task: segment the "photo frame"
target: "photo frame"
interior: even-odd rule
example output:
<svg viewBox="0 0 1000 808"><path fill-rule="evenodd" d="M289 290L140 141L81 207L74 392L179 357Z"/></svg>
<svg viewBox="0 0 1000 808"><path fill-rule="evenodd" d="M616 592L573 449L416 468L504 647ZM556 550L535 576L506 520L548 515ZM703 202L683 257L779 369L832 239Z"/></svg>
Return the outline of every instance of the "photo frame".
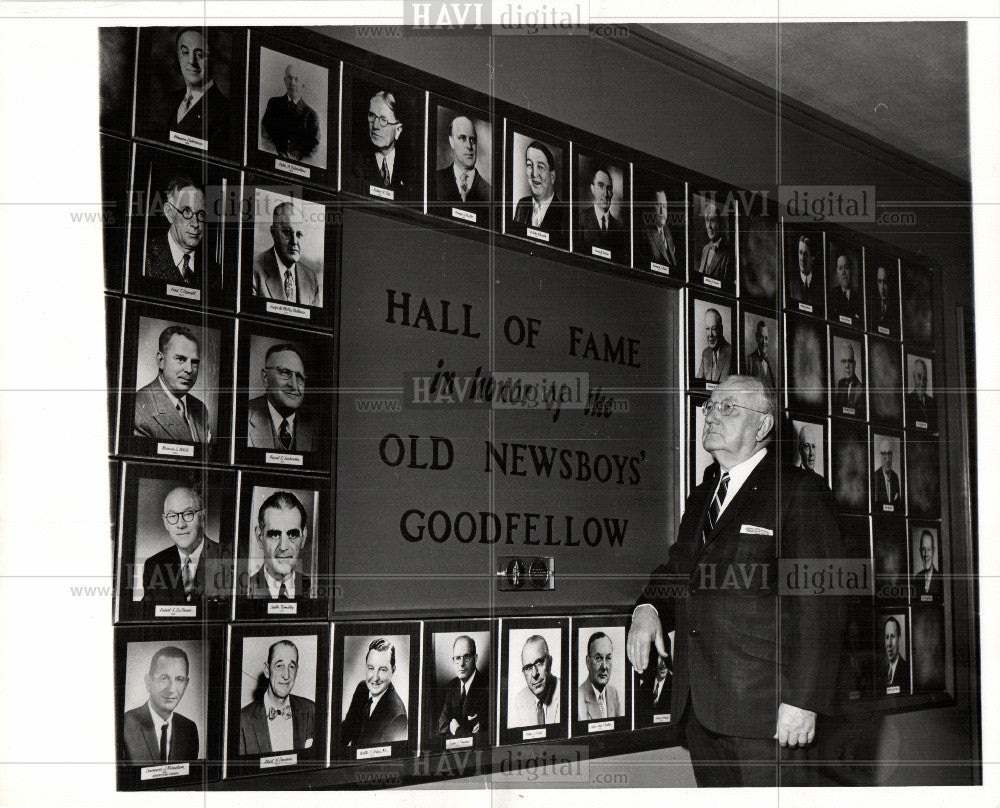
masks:
<svg viewBox="0 0 1000 808"><path fill-rule="evenodd" d="M861 247L842 235L828 233L826 238L827 250L827 318L841 328L863 329L865 324L864 288L863 275L865 252Z"/></svg>
<svg viewBox="0 0 1000 808"><path fill-rule="evenodd" d="M739 361L740 373L756 377L769 387L777 392L783 381L781 363L781 335L779 331L779 323L774 311L763 308L751 307L741 304L739 308L741 332Z"/></svg>
<svg viewBox="0 0 1000 808"><path fill-rule="evenodd" d="M900 340L900 293L899 260L883 253L865 249L865 280L867 323L868 330L880 336Z"/></svg>
<svg viewBox="0 0 1000 808"><path fill-rule="evenodd" d="M907 484L906 499L910 517L935 519L941 517L940 445L937 437L914 432L906 432L906 470Z"/></svg>
<svg viewBox="0 0 1000 808"><path fill-rule="evenodd" d="M623 615L573 616L572 625L570 703L573 737L594 737L599 734L628 731L632 725L632 676L625 649L627 616Z"/></svg>
<svg viewBox="0 0 1000 808"><path fill-rule="evenodd" d="M903 423L903 397L902 352L900 344L880 337L868 336L869 401L871 422L893 427L900 427Z"/></svg>
<svg viewBox="0 0 1000 808"><path fill-rule="evenodd" d="M828 429L826 419L788 413L785 422L788 449L787 453L794 467L801 468L821 477L826 485L829 478L828 465L829 456L828 445Z"/></svg>
<svg viewBox="0 0 1000 808"><path fill-rule="evenodd" d="M873 426L871 433L871 474L872 510L874 514L888 513L905 514L906 473L903 454L904 446L903 435Z"/></svg>
<svg viewBox="0 0 1000 808"><path fill-rule="evenodd" d="M825 324L789 311L785 316L785 377L786 401L789 409L821 416L828 415L828 351L827 328Z"/></svg>
<svg viewBox="0 0 1000 808"><path fill-rule="evenodd" d="M946 671L946 627L944 610L938 608L920 606L911 609L912 623L912 646L913 693L932 693L945 691L947 682Z"/></svg>
<svg viewBox="0 0 1000 808"><path fill-rule="evenodd" d="M933 273L931 268L903 261L900 270L902 322L903 339L914 348L931 351L935 349L934 308L933 304L934 286Z"/></svg>
<svg viewBox="0 0 1000 808"><path fill-rule="evenodd" d="M831 476L832 488L839 507L843 512L868 515L869 511L869 451L867 429L861 424L847 420L835 418L831 422Z"/></svg>
<svg viewBox="0 0 1000 808"><path fill-rule="evenodd" d="M933 433L938 433L938 416L939 404L935 395L934 372L934 357L928 353L916 353L906 350L905 355L906 383L905 405L906 427Z"/></svg>
<svg viewBox="0 0 1000 808"><path fill-rule="evenodd" d="M683 181L670 176L669 172L650 166L647 161L633 164L633 263L636 268L683 281L685 277L687 225L686 186Z"/></svg>
<svg viewBox="0 0 1000 808"><path fill-rule="evenodd" d="M491 228L495 191L502 176L497 164L494 137L498 125L503 123L488 112L432 94L430 98L428 142L428 179L427 184L428 212L455 221L487 229Z"/></svg>
<svg viewBox="0 0 1000 808"><path fill-rule="evenodd" d="M780 285L780 270L782 263L780 220L771 211L752 213L746 212L741 207L739 219L739 262L740 296L741 300L758 305L772 312L781 308L782 297Z"/></svg>
<svg viewBox="0 0 1000 808"><path fill-rule="evenodd" d="M575 143L573 147L573 176L572 237L573 251L584 256L610 261L621 266L631 266L632 245L631 214L632 191L631 184L631 163Z"/></svg>
<svg viewBox="0 0 1000 808"><path fill-rule="evenodd" d="M568 661L569 649L569 620L564 617L528 617L524 618L505 618L500 621L501 655L499 669L500 694L499 743L504 745L539 740L550 741L568 737L569 715ZM542 721L538 721L538 705L543 702ZM525 674L523 669L534 668Z"/></svg>
<svg viewBox="0 0 1000 808"><path fill-rule="evenodd" d="M785 308L790 311L822 318L825 314L825 243L823 231L816 228L782 221Z"/></svg>
<svg viewBox="0 0 1000 808"><path fill-rule="evenodd" d="M876 602L906 604L908 600L909 588L908 545L905 519L899 516L877 514L872 516L872 538L874 569L874 585Z"/></svg>
<svg viewBox="0 0 1000 808"><path fill-rule="evenodd" d="M688 315L687 332L688 356L687 360L689 389L700 389L711 390L731 375L736 364L736 346L735 342L736 308L733 301L721 298L698 295L688 292Z"/></svg>
<svg viewBox="0 0 1000 808"><path fill-rule="evenodd" d="M565 250L570 250L570 220L571 216L570 189L571 156L569 141L508 119L504 120L504 233Z"/></svg>
<svg viewBox="0 0 1000 808"><path fill-rule="evenodd" d="M910 696L912 688L909 627L909 610L905 608L880 610L874 627L876 633L875 640L876 648L882 648L881 653L876 652L875 670L875 691L877 696ZM890 679L889 666L893 660L895 654L895 665ZM891 623L895 623L895 629L890 628Z"/></svg>
<svg viewBox="0 0 1000 808"><path fill-rule="evenodd" d="M735 296L736 262L736 205L733 192L728 189L704 189L691 186L689 190L689 282L698 287L710 289L722 294Z"/></svg>
<svg viewBox="0 0 1000 808"><path fill-rule="evenodd" d="M908 526L910 553L910 602L914 605L933 605L940 606L944 604L946 586L945 559L942 542L942 526L940 522L930 521L909 521Z"/></svg>
<svg viewBox="0 0 1000 808"><path fill-rule="evenodd" d="M833 415L866 420L868 415L867 394L867 365L864 339L862 335L831 326L830 331L831 346L830 359L831 401Z"/></svg>

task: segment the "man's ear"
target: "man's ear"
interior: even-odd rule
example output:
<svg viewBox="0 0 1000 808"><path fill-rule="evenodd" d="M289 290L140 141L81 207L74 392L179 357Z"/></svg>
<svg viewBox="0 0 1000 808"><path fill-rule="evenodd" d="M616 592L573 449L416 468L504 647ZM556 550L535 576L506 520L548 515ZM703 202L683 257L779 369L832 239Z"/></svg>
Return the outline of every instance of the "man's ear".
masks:
<svg viewBox="0 0 1000 808"><path fill-rule="evenodd" d="M760 442L772 431L775 422L774 417L770 414L763 414L757 433L758 442Z"/></svg>

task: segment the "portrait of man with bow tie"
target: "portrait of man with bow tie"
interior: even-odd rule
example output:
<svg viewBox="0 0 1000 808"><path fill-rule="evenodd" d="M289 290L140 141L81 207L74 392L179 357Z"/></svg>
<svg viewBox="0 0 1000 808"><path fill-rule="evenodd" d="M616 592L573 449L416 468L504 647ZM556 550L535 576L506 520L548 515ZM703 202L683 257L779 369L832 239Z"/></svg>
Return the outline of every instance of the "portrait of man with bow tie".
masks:
<svg viewBox="0 0 1000 808"><path fill-rule="evenodd" d="M626 173L621 167L603 159L600 155L578 152L577 157L577 175L580 181L576 195L577 211L576 224L579 241L573 245L575 250L586 255L601 257L621 263L629 261L629 232L623 200L627 198Z"/></svg>
<svg viewBox="0 0 1000 808"><path fill-rule="evenodd" d="M300 666L299 647L292 639L283 638L270 645L254 698L241 709L239 716L239 755L264 755L310 749L314 747L316 709L314 701L292 693L297 681ZM245 659L244 664L249 665L250 661Z"/></svg>

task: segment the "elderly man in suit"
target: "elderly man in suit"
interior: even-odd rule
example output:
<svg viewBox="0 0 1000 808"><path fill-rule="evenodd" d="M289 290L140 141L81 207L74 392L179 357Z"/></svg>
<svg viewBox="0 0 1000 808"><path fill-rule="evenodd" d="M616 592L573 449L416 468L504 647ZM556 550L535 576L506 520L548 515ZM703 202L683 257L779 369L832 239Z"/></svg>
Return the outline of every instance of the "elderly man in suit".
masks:
<svg viewBox="0 0 1000 808"><path fill-rule="evenodd" d="M643 213L643 222L645 226L641 237L636 238L636 250L642 260L656 263L672 268L677 267L677 251L673 236L667 225L668 219L668 203L666 191L656 190L652 204Z"/></svg>
<svg viewBox="0 0 1000 808"><path fill-rule="evenodd" d="M884 644L886 652L886 660L885 667L881 668L883 679L887 694L909 695L911 688L911 680L908 660L902 657L900 653L900 647L902 630L899 620L893 616L889 616L885 622L884 631Z"/></svg>
<svg viewBox="0 0 1000 808"><path fill-rule="evenodd" d="M262 696L241 709L239 727L239 755L267 755L273 752L314 749L315 703L311 700L292 694L296 681L299 661L298 647L291 640L283 639L271 644L263 671L267 684Z"/></svg>
<svg viewBox="0 0 1000 808"><path fill-rule="evenodd" d="M369 142L355 145L351 161L351 174L354 180L354 190L368 195L372 186L383 188L392 191L394 195L404 193L411 195L419 190L413 175L412 155L407 154L403 148L400 139L404 126L397 113L397 99L394 93L380 89L370 98L367 116Z"/></svg>
<svg viewBox="0 0 1000 808"><path fill-rule="evenodd" d="M169 491L163 501L162 523L173 544L146 559L143 566L143 603L155 605L199 604L204 599L224 599L229 591L226 567L219 544L204 533L205 506L198 492L187 486L178 486Z"/></svg>
<svg viewBox="0 0 1000 808"><path fill-rule="evenodd" d="M934 399L929 396L927 390L929 374L926 361L917 357L913 364L911 391L906 396L907 414L910 422L925 425L928 430L937 431L937 411Z"/></svg>
<svg viewBox="0 0 1000 808"><path fill-rule="evenodd" d="M161 212L169 224L164 236L151 236L146 245L144 269L145 277L161 280L169 284L199 288L204 281L206 259L201 246L205 232L206 202L202 187L191 178L179 175L171 178L167 184L165 201Z"/></svg>
<svg viewBox="0 0 1000 808"><path fill-rule="evenodd" d="M443 704L437 723L437 734L445 738L473 735L488 727L488 680L477 672L478 656L475 642L470 636L462 635L455 639L453 645L452 660L457 675L445 686Z"/></svg>
<svg viewBox="0 0 1000 808"><path fill-rule="evenodd" d="M354 749L406 740L408 736L408 721L406 708L391 681L396 669L396 648L387 639L380 637L371 641L365 659L365 680L358 683L341 727L341 743L344 749Z"/></svg>
<svg viewBox="0 0 1000 808"><path fill-rule="evenodd" d="M610 251L612 260L619 261L627 259L627 231L622 221L611 213L611 205L614 193L614 184L610 167L600 166L592 171L589 186L591 201L582 211L579 218L580 237L583 249L590 252L593 247Z"/></svg>
<svg viewBox="0 0 1000 808"><path fill-rule="evenodd" d="M314 449L313 426L301 409L304 400L307 380L303 358L298 348L292 344L282 343L271 346L267 351L261 375L265 393L250 400L248 410L247 443L250 448L254 448L290 452L308 452Z"/></svg>
<svg viewBox="0 0 1000 808"><path fill-rule="evenodd" d="M707 345L702 354L700 364L696 374L696 378L715 383L725 380L730 375L732 346L725 338L722 315L716 308L708 308L705 314L705 325Z"/></svg>
<svg viewBox="0 0 1000 808"><path fill-rule="evenodd" d="M920 535L919 552L924 567L913 574L912 598L918 602L932 602L938 604L942 603L943 593L943 584L940 572L935 564L935 538L930 530L924 529Z"/></svg>
<svg viewBox="0 0 1000 808"><path fill-rule="evenodd" d="M875 293L869 308L870 329L877 331L884 329L891 334L896 331L899 315L898 304L890 289L887 268L882 265L876 267L875 284Z"/></svg>
<svg viewBox="0 0 1000 808"><path fill-rule="evenodd" d="M522 672L527 685L515 694L511 713L508 719L508 728L560 723L561 699L558 677L552 673L552 658L545 638L539 635L532 635L524 643L521 654Z"/></svg>
<svg viewBox="0 0 1000 808"><path fill-rule="evenodd" d="M715 459L704 481L688 497L676 540L669 550L666 563L657 568L634 609L627 639L627 655L638 672L647 669L650 647L666 657L665 632L675 630L672 715L685 723L688 747L699 786L773 786L776 782L777 742L782 747L803 747L814 740L817 715L833 711L837 670L828 660L840 658L844 613L841 597L778 596L778 559L837 559L845 557L833 495L819 477L779 462L771 445L777 405L774 392L753 376L733 375L720 384L706 403L702 443ZM751 571L737 580L738 570Z"/></svg>
<svg viewBox="0 0 1000 808"><path fill-rule="evenodd" d="M525 235L528 228L548 233L561 243L567 236L569 223L567 210L556 194L556 184L560 169L556 164L551 149L540 141L534 140L525 148L525 169L530 195L517 200L512 226L512 232L518 235Z"/></svg>
<svg viewBox="0 0 1000 808"><path fill-rule="evenodd" d="M660 655L654 651L652 655L655 659L651 659L644 675L640 677L636 694L636 707L638 726L650 726L654 724L654 715L669 715L671 710L671 699L673 676L670 657Z"/></svg>
<svg viewBox="0 0 1000 808"><path fill-rule="evenodd" d="M800 468L811 472L823 477L822 471L815 468L817 456L817 449L818 445L817 436L818 427L804 425L799 429L797 449L798 447L798 461L796 465Z"/></svg>
<svg viewBox="0 0 1000 808"><path fill-rule="evenodd" d="M248 596L252 599L268 599L278 601L291 601L311 597L311 580L298 569L298 562L302 549L308 540L307 514L304 507L295 495L289 492L277 491L268 496L259 507L255 535L263 556L263 564L250 580Z"/></svg>
<svg viewBox="0 0 1000 808"><path fill-rule="evenodd" d="M210 148L217 150L229 141L229 102L211 76L210 48L201 27L185 27L178 31L175 38L175 50L179 71L185 86L166 93L159 103L155 120L161 128L163 140L174 141L173 133L206 141Z"/></svg>
<svg viewBox="0 0 1000 808"><path fill-rule="evenodd" d="M492 189L490 185L477 170L478 150L478 137L473 121L465 115L457 115L450 123L448 141L453 154L453 163L436 172L436 201L457 204L472 204L477 207L484 207L490 202Z"/></svg>
<svg viewBox="0 0 1000 808"><path fill-rule="evenodd" d="M851 287L852 263L848 253L844 252L837 255L835 271L836 283L830 291L829 298L829 315L831 319L838 320L842 317L848 318L851 325L860 325L861 305L858 291Z"/></svg>
<svg viewBox="0 0 1000 808"><path fill-rule="evenodd" d="M840 363L842 367L842 377L838 379L834 396L834 408L842 412L846 409L856 411L863 403L863 389L861 381L856 372L857 366L854 347L851 343L844 342L842 348Z"/></svg>
<svg viewBox="0 0 1000 808"><path fill-rule="evenodd" d="M197 727L192 720L176 712L189 684L189 660L185 651L175 646L165 646L155 651L144 679L148 700L143 704L125 713L123 725L124 747L122 759L133 764L149 765L188 762L198 759L199 739Z"/></svg>
<svg viewBox="0 0 1000 808"><path fill-rule="evenodd" d="M772 363L768 356L769 334L769 327L766 321L759 320L755 329L755 350L746 355L746 365L748 374L759 378L762 382L771 387L775 387L775 382Z"/></svg>
<svg viewBox="0 0 1000 808"><path fill-rule="evenodd" d="M729 280L733 262L732 247L727 231L723 208L714 200L708 199L705 203L702 215L707 238L707 242L702 249L697 271L705 277L725 283Z"/></svg>
<svg viewBox="0 0 1000 808"><path fill-rule="evenodd" d="M254 257L252 291L255 296L306 306L322 306L322 294L318 282L319 270L301 259L301 249L305 234L302 214L292 202L282 202L274 208L270 230L273 244L271 248L260 252Z"/></svg>
<svg viewBox="0 0 1000 808"><path fill-rule="evenodd" d="M283 79L286 91L284 95L269 98L261 123L262 131L280 157L292 159L301 162L309 160L314 154L320 142L320 121L316 110L304 101L303 95L306 85L302 77L301 67L294 63L289 63L284 72Z"/></svg>
<svg viewBox="0 0 1000 808"><path fill-rule="evenodd" d="M893 446L888 438L883 437L878 440L878 451L881 461L880 466L874 470L872 485L874 491L875 507L880 510L882 506L896 506L900 504L901 490L899 475L892 469Z"/></svg>
<svg viewBox="0 0 1000 808"><path fill-rule="evenodd" d="M587 678L578 688L577 720L585 721L619 717L625 714L617 689L609 682L613 664L613 645L610 637L603 632L594 632L588 640L585 662L588 672Z"/></svg>
<svg viewBox="0 0 1000 808"><path fill-rule="evenodd" d="M797 254L797 271L786 272L789 301L799 302L811 307L811 313L821 316L824 314L824 280L814 270L815 255L813 249L813 239L807 235L801 235L798 241Z"/></svg>
<svg viewBox="0 0 1000 808"><path fill-rule="evenodd" d="M161 441L208 444L212 438L211 426L207 409L202 401L189 392L197 381L200 369L200 347L196 335L184 325L170 325L159 334L157 357L158 376L136 393L134 413L134 435Z"/></svg>

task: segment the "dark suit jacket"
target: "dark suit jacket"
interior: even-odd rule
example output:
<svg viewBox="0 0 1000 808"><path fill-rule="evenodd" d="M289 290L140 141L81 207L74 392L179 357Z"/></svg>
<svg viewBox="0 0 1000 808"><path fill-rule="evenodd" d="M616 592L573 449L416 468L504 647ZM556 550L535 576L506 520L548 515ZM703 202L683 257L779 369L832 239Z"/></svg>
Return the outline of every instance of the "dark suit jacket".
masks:
<svg viewBox="0 0 1000 808"><path fill-rule="evenodd" d="M892 681L888 681L889 664L887 659L884 659L877 671L879 686L888 687L898 685L900 686L899 695L906 695L910 694L911 686L911 681L909 665L909 660L900 656L898 660Z"/></svg>
<svg viewBox="0 0 1000 808"><path fill-rule="evenodd" d="M407 710L391 682L370 716L368 714L368 701L369 692L366 684L363 680L357 686L341 728L341 743L344 748L358 748L406 740L408 735Z"/></svg>
<svg viewBox="0 0 1000 808"><path fill-rule="evenodd" d="M248 596L252 599L265 599L270 600L272 596L267 584L263 566L250 578L249 592ZM311 579L298 571L294 571L295 601L309 600L311 588Z"/></svg>
<svg viewBox="0 0 1000 808"><path fill-rule="evenodd" d="M191 431L188 426L163 389L157 377L136 393L134 413L134 432L135 436L182 443L192 443ZM207 443L209 431L209 420L206 406L189 392L186 397L188 415L194 426L198 443Z"/></svg>
<svg viewBox="0 0 1000 808"><path fill-rule="evenodd" d="M452 164L436 172L436 201L458 204L462 204L461 196L455 176ZM472 202L477 203L488 203L491 198L491 186L476 169L472 185L466 195L466 203Z"/></svg>
<svg viewBox="0 0 1000 808"><path fill-rule="evenodd" d="M670 713L673 684L673 673L668 671L658 698L654 699L656 682L655 675L655 662L652 662L645 672L645 676L639 680L636 696L637 721L640 726L649 726L653 724L653 715Z"/></svg>
<svg viewBox="0 0 1000 808"><path fill-rule="evenodd" d="M763 360L767 358L766 355L762 357L758 350L755 350L746 356L747 373L758 378L766 384L773 388L775 387L773 362L769 359L767 361L767 370L764 369Z"/></svg>
<svg viewBox="0 0 1000 808"><path fill-rule="evenodd" d="M882 300L876 291L870 299L868 314L871 329L876 330L881 326L889 329L890 334L894 333L897 327L898 311L898 305L894 300L891 294L885 299L886 307L884 312L882 308Z"/></svg>
<svg viewBox="0 0 1000 808"><path fill-rule="evenodd" d="M363 150L353 152L351 159L351 175L353 179L353 187L349 190L366 195L369 195L369 186L384 187L394 192L396 199L413 197L418 191L413 169L412 161L408 159L404 146L397 140L390 184L386 186L379 168L374 149L369 142Z"/></svg>
<svg viewBox="0 0 1000 808"><path fill-rule="evenodd" d="M856 375L848 379L839 379L837 382L837 388L834 397L834 407L838 409L844 407L853 408L858 409L862 403L863 388L860 380ZM853 383L850 389L850 393L848 390L849 383Z"/></svg>
<svg viewBox="0 0 1000 808"><path fill-rule="evenodd" d="M537 229L549 233L555 243L562 244L568 243L569 216L567 207L559 199L555 194L540 225ZM527 227L531 227L532 207L532 196L526 196L518 201L515 210L514 218L511 228L511 232L517 235L525 236Z"/></svg>
<svg viewBox="0 0 1000 808"><path fill-rule="evenodd" d="M489 725L488 678L482 671L477 671L463 705L461 697L461 683L457 676L444 688L444 704L437 723L437 731L440 736L451 737L450 723L453 718L459 723L456 735L469 735L473 733L473 729L478 723L480 732L485 733Z"/></svg>
<svg viewBox="0 0 1000 808"><path fill-rule="evenodd" d="M161 763L158 733L150 716L148 702L142 705L126 712L123 724L124 746L121 759L134 764L153 765ZM199 741L197 727L193 721L175 711L173 715L168 762L190 762L198 759Z"/></svg>
<svg viewBox="0 0 1000 808"><path fill-rule="evenodd" d="M282 451L267 404L266 394L250 400L248 408L247 447ZM308 452L314 450L312 426L300 408L296 415L294 439L291 451L298 452Z"/></svg>
<svg viewBox="0 0 1000 808"><path fill-rule="evenodd" d="M713 375L712 369L713 365L713 348L707 347L703 350L700 364L695 377L710 382L719 382L725 380L731 373L731 361L732 345L721 338L717 346L719 354L718 353L717 373Z"/></svg>
<svg viewBox="0 0 1000 808"><path fill-rule="evenodd" d="M839 659L845 613L840 597L778 596L777 558L838 559L846 553L838 529L834 497L819 476L777 462L773 445L726 507L704 545L702 539L708 507L719 478L719 464L713 463L705 480L688 497L675 542L670 548L666 563L655 569L637 605L648 602L657 608L665 632L674 629L672 715L679 720L690 698L698 720L712 732L746 738L773 739L779 702L828 715L834 706L837 667L828 661ZM670 597L677 586L688 595Z"/></svg>
<svg viewBox="0 0 1000 808"><path fill-rule="evenodd" d="M707 259L710 244L706 244L703 248L696 271L707 277L719 280L724 283L728 280L732 267L733 257L731 253L731 245L726 237L722 237L711 261Z"/></svg>
<svg viewBox="0 0 1000 808"><path fill-rule="evenodd" d="M318 113L301 98L293 107L288 100L286 95L270 98L260 125L280 156L287 157L302 162L313 155L320 141L320 124Z"/></svg>
<svg viewBox="0 0 1000 808"><path fill-rule="evenodd" d="M252 289L254 295L284 302L284 284L274 249L268 249L254 256ZM316 271L306 262L300 261L295 266L295 273L297 300L291 302L306 306L315 306L322 305L319 301L319 288Z"/></svg>
<svg viewBox="0 0 1000 808"><path fill-rule="evenodd" d="M917 603L926 602L921 600L921 596L926 594L932 598L932 602L936 604L941 604L943 599L943 581L941 577L941 573L935 568L931 580L929 590L925 592L926 570L921 570L913 574L911 599Z"/></svg>
<svg viewBox="0 0 1000 808"><path fill-rule="evenodd" d="M608 231L602 231L592 205L582 212L579 223L581 242L584 249L589 253L591 246L610 250L613 260L619 261L628 260L627 232L621 220L608 213Z"/></svg>
<svg viewBox="0 0 1000 808"><path fill-rule="evenodd" d="M171 131L208 141L210 150L217 151L229 142L230 130L229 100L214 83L178 123L176 117L177 111L188 90L185 87L167 94L162 98L155 115L151 118L157 126L157 136L168 142Z"/></svg>
<svg viewBox="0 0 1000 808"><path fill-rule="evenodd" d="M813 308L813 315L824 316L824 282L821 274L814 269L812 275L808 289L804 288L798 268L794 267L787 275L788 295L790 300L810 304Z"/></svg>
<svg viewBox="0 0 1000 808"><path fill-rule="evenodd" d="M240 710L240 730L239 755L266 755L272 752L267 723L268 721L262 696ZM292 709L293 735L293 747L295 751L309 750L310 754L318 753L320 743L314 736L315 728L315 703L307 699L290 693L289 697ZM306 746L311 739L312 744Z"/></svg>
<svg viewBox="0 0 1000 808"><path fill-rule="evenodd" d="M188 603L198 604L202 599L225 599L228 594L228 583L230 576L226 569L219 544L205 537L202 551L194 578L190 598L186 597L182 581L180 552L174 544L146 559L143 568L143 603L150 604L176 605Z"/></svg>
<svg viewBox="0 0 1000 808"><path fill-rule="evenodd" d="M894 471L890 469L889 477L890 485L890 492L886 492L885 477L880 466L874 470L872 477L872 484L876 508L885 505L895 505L900 503L900 482L898 474Z"/></svg>
<svg viewBox="0 0 1000 808"><path fill-rule="evenodd" d="M829 318L835 320L841 316L850 317L854 325L859 325L861 315L860 296L858 292L854 291L852 297L848 299L839 284L829 291L828 300Z"/></svg>
<svg viewBox="0 0 1000 808"><path fill-rule="evenodd" d="M668 228L664 225L664 236L661 236L658 230L651 228L644 230L642 236L635 239L635 247L638 259L648 262L652 261L671 267L677 267L677 255L676 246Z"/></svg>
<svg viewBox="0 0 1000 808"><path fill-rule="evenodd" d="M906 395L907 414L910 422L921 421L927 424L928 428L933 431L937 431L937 412L935 400L929 397L925 397L925 402L921 402L915 391Z"/></svg>

